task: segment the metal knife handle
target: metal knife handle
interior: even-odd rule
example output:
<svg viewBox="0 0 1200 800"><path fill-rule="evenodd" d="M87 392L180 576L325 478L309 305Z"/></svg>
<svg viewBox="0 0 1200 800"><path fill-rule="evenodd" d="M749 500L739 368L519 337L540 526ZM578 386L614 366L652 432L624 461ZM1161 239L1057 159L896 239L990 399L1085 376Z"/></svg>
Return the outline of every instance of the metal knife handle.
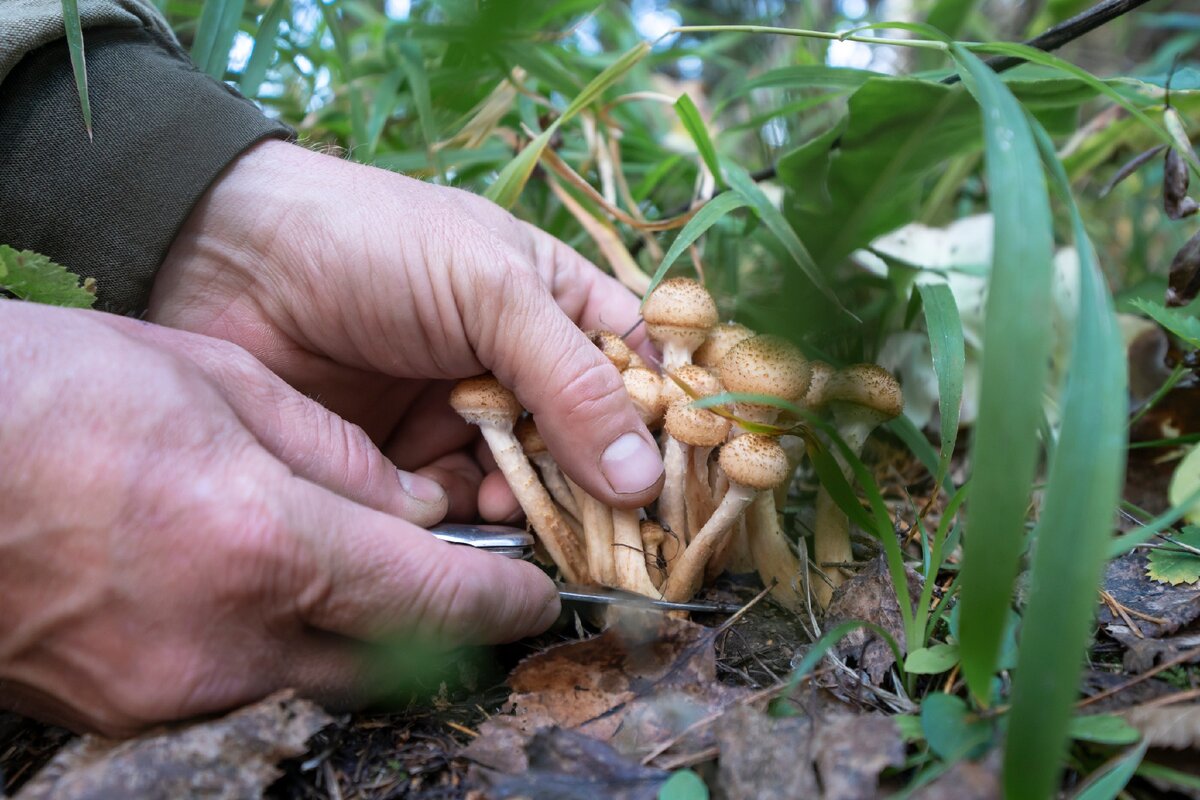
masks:
<svg viewBox="0 0 1200 800"><path fill-rule="evenodd" d="M470 546L510 558L526 560L532 557L534 541L534 536L523 530L507 526L459 524L442 524L429 530L435 537L447 543Z"/></svg>

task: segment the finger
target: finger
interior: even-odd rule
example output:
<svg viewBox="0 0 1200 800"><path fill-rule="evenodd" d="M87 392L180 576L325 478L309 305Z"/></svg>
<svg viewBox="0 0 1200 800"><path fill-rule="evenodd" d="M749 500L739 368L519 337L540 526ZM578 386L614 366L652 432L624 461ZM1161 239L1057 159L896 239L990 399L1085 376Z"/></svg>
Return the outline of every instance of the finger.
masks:
<svg viewBox="0 0 1200 800"><path fill-rule="evenodd" d="M434 480L440 484L449 500L445 520L453 522L468 522L476 519L478 509L477 499L484 473L478 462L465 452L459 451L442 457L417 470L417 474Z"/></svg>
<svg viewBox="0 0 1200 800"><path fill-rule="evenodd" d="M479 357L537 418L539 430L561 468L598 500L624 509L647 505L657 495L664 470L657 446L627 396L620 374L561 309L538 275L509 258L493 272L473 287L475 307L494 309L491 316L476 322L473 340Z"/></svg>
<svg viewBox="0 0 1200 800"><path fill-rule="evenodd" d="M449 394L454 384L450 381L433 381L400 420L382 450L399 468L414 471L464 447L479 438L478 429L468 424L454 411L449 402Z"/></svg>
<svg viewBox="0 0 1200 800"><path fill-rule="evenodd" d="M293 389L242 348L220 340L150 325L127 329L140 339L152 339L196 365L216 384L226 402L263 447L299 475L356 502L402 518L422 527L433 525L444 517L447 505L445 493L434 480L396 469L362 428L352 424Z"/></svg>
<svg viewBox="0 0 1200 800"><path fill-rule="evenodd" d="M331 633L372 641L394 634L418 634L443 643L492 643L510 641L545 630L558 616L559 599L551 580L532 564L441 542L424 530L354 503L305 481L292 481L286 491L293 527L310 543L312 562L319 575L300 591L296 605L303 621Z"/></svg>
<svg viewBox="0 0 1200 800"><path fill-rule="evenodd" d="M498 470L485 475L478 489L478 505L480 516L488 522L503 523L511 523L520 519L523 515L520 507L504 477Z"/></svg>

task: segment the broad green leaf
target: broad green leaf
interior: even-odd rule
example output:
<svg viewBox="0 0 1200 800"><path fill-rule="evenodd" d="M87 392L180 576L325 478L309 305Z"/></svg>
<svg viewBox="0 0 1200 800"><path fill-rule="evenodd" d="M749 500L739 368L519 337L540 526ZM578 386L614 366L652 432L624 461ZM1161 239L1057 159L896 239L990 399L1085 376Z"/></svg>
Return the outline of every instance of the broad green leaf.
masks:
<svg viewBox="0 0 1200 800"><path fill-rule="evenodd" d="M708 800L709 792L703 780L693 771L689 769L684 769L673 772L671 776L660 788L657 796L659 800Z"/></svg>
<svg viewBox="0 0 1200 800"><path fill-rule="evenodd" d="M1073 717L1070 722L1068 733L1071 739L1110 745L1121 745L1137 742L1141 735L1139 731L1120 716L1109 714L1095 714L1091 715Z"/></svg>
<svg viewBox="0 0 1200 800"><path fill-rule="evenodd" d="M684 93L679 96L674 105L678 117L691 138L705 164L716 180L718 185L724 184L724 180L718 156L700 112L688 95Z"/></svg>
<svg viewBox="0 0 1200 800"><path fill-rule="evenodd" d="M1148 558L1147 574L1152 580L1171 585L1190 584L1200 580L1200 555L1174 546L1170 543L1164 543L1150 551ZM1183 531L1173 536L1174 541L1195 548L1200 548L1200 527L1186 526Z"/></svg>
<svg viewBox="0 0 1200 800"><path fill-rule="evenodd" d="M1127 387L1125 350L1110 295L1064 169L1046 132L1034 125L1034 133L1052 184L1069 213L1080 267L1078 308L1061 404L1061 427L1049 466L1031 566L1005 753L1004 781L1008 797L1049 796L1058 787L1067 736L1087 645L1091 640L1096 601L1123 481L1126 453Z"/></svg>
<svg viewBox="0 0 1200 800"><path fill-rule="evenodd" d="M81 286L79 277L45 256L29 251L18 251L6 245L0 245L0 290L4 290L21 299L51 305L80 308L91 308L96 299L94 293Z"/></svg>
<svg viewBox="0 0 1200 800"><path fill-rule="evenodd" d="M649 53L651 45L643 41L631 48L590 82L552 123L505 166L496 180L485 192L485 196L507 209L515 203L529 178L543 151L558 128L600 97L603 93Z"/></svg>
<svg viewBox="0 0 1200 800"><path fill-rule="evenodd" d="M977 0L937 0L924 22L952 39L957 38L974 8L977 4Z"/></svg>
<svg viewBox="0 0 1200 800"><path fill-rule="evenodd" d="M703 206L688 222L676 237L653 276L643 301L649 296L663 279L678 257L714 224L731 212L747 205L747 200L733 192L725 192L714 197Z"/></svg>
<svg viewBox="0 0 1200 800"><path fill-rule="evenodd" d="M245 0L205 0L198 24L191 52L192 59L201 70L217 80L222 80L225 74L230 50L234 41L245 5Z"/></svg>
<svg viewBox="0 0 1200 800"><path fill-rule="evenodd" d="M85 51L78 0L62 0L62 9L66 36L77 93L80 103L82 117L89 140L92 136L92 115L90 107Z"/></svg>
<svg viewBox="0 0 1200 800"><path fill-rule="evenodd" d="M924 739L924 735L920 717L915 714L899 714L891 717L891 720L898 730L901 737L905 742L912 743L919 742Z"/></svg>
<svg viewBox="0 0 1200 800"><path fill-rule="evenodd" d="M249 97L255 97L276 54L276 41L282 21L290 9L290 0L273 0L261 19L254 40L252 52L239 83L241 92Z"/></svg>
<svg viewBox="0 0 1200 800"><path fill-rule="evenodd" d="M932 646L911 651L906 658L904 665L905 671L912 674L923 674L936 675L946 672L959 662L959 651L957 645L947 644L937 644Z"/></svg>
<svg viewBox="0 0 1200 800"><path fill-rule="evenodd" d="M980 403L971 454L972 480L966 527L961 595L962 631L959 639L964 677L976 698L987 703L1024 540L1024 521L1038 456L1038 427L1042 414L1040 389L1045 381L1051 331L1050 316L1053 240L1049 202L1037 148L1024 111L1000 79L976 57L956 45L951 51L967 89L977 98L984 121L986 170L991 210L995 220L993 267L990 274L985 319Z"/></svg>
<svg viewBox="0 0 1200 800"><path fill-rule="evenodd" d="M847 112L840 124L780 158L776 167L781 181L788 192L784 210L819 264L834 263L883 234L915 219L919 213L923 181L943 167L948 159L978 150L981 144L981 120L977 107L961 88L913 78L874 77L868 80L848 98ZM1095 94L1077 81L1015 81L1008 85L1020 95L1031 95L1041 109L1038 117L1057 132L1073 132L1077 105Z"/></svg>
<svg viewBox="0 0 1200 800"><path fill-rule="evenodd" d="M986 751L992 741L994 733L993 723L973 713L962 699L954 695L934 691L926 696L921 704L920 718L925 740L933 752L944 761L952 762L965 757L974 758Z"/></svg>
<svg viewBox="0 0 1200 800"><path fill-rule="evenodd" d="M794 229L742 166L731 163L726 165L725 174L732 191L740 195L755 212L758 217L784 247L808 280L834 307L847 316L854 316L842 305Z"/></svg>
<svg viewBox="0 0 1200 800"><path fill-rule="evenodd" d="M1136 298L1130 302L1132 306L1156 321L1166 329L1194 348L1200 348L1200 319L1175 308L1169 308L1159 303L1141 298Z"/></svg>
<svg viewBox="0 0 1200 800"><path fill-rule="evenodd" d="M1112 800L1118 796L1135 773L1142 761L1149 746L1148 741L1143 743L1112 759L1095 771L1074 795L1072 800Z"/></svg>
<svg viewBox="0 0 1200 800"><path fill-rule="evenodd" d="M933 365L938 382L940 425L940 451L935 483L940 485L946 476L957 439L965 363L965 349L962 323L953 294L947 284L923 284L918 286L923 306L930 343Z"/></svg>

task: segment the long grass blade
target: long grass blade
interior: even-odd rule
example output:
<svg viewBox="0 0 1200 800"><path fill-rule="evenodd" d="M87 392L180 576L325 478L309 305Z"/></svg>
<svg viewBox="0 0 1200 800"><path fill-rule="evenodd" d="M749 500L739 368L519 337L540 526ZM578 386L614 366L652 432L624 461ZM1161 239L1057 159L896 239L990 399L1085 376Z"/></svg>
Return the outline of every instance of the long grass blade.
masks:
<svg viewBox="0 0 1200 800"><path fill-rule="evenodd" d="M940 449L935 483L941 486L947 473L957 438L959 423L965 365L965 348L962 323L954 296L947 284L926 284L918 287L922 300L930 342L933 366L938 381L940 425Z"/></svg>
<svg viewBox="0 0 1200 800"><path fill-rule="evenodd" d="M747 205L746 199L735 193L729 192L718 195L704 205L678 234L652 277L646 293L647 297L664 278L670 268L683 252L711 227L731 212Z"/></svg>
<svg viewBox="0 0 1200 800"><path fill-rule="evenodd" d="M986 166L992 212L995 219L994 256L986 304L980 406L971 456L972 482L967 518L961 597L963 674L979 703L988 704L1024 537L1024 520L1038 457L1038 430L1051 334L1050 313L1053 241L1049 201L1036 145L1023 109L1000 79L975 56L956 44L950 51L966 86L979 103L983 114Z"/></svg>
<svg viewBox="0 0 1200 800"><path fill-rule="evenodd" d="M317 0L326 26L333 38L340 69L349 98L352 135L350 152L353 153L354 145L366 143L368 139L366 112L360 89L356 83L352 63L352 55L348 39L335 6L338 0Z"/></svg>
<svg viewBox="0 0 1200 800"><path fill-rule="evenodd" d="M93 138L92 117L88 87L85 52L80 14L77 0L62 0L62 8L67 41L76 88L80 103L82 117L89 140Z"/></svg>
<svg viewBox="0 0 1200 800"><path fill-rule="evenodd" d="M697 150L705 164L716 180L719 185L723 183L722 173L716 150L710 137L706 126L695 103L685 92L677 100L674 105L678 117L696 146Z"/></svg>
<svg viewBox="0 0 1200 800"><path fill-rule="evenodd" d="M194 62L204 72L218 80L223 80L227 67L229 53L236 35L245 4L245 0L205 0L198 24L191 54Z"/></svg>
<svg viewBox="0 0 1200 800"><path fill-rule="evenodd" d="M239 84L241 92L250 98L256 95L277 52L276 41L282 21L290 6L290 0L274 0L261 18L254 40L252 52Z"/></svg>
<svg viewBox="0 0 1200 800"><path fill-rule="evenodd" d="M1126 435L1126 371L1124 349L1112 302L1065 172L1048 135L1034 122L1033 129L1055 188L1069 210L1080 263L1080 296L1062 410L1062 426L1050 468L1040 520L1035 530L1036 546L1031 570L1029 598L1024 615L1005 754L1004 782L1007 796L1014 798L1052 796L1058 783L1084 652L1090 637L1096 597L1122 484Z"/></svg>

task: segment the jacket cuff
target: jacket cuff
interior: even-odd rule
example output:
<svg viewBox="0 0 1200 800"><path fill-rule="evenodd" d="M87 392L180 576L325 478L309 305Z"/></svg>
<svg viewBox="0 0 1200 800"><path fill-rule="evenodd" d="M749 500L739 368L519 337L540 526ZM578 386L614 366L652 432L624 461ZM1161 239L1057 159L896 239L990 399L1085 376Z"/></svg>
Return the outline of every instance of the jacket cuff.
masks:
<svg viewBox="0 0 1200 800"><path fill-rule="evenodd" d="M145 311L155 274L180 226L206 189L238 154L263 138L289 138L291 129L267 117L252 103L224 84L198 71L173 41L151 29L106 28L86 31L85 42L94 138L90 142L85 132L66 42L60 40L27 54L0 86L0 243L43 253L79 275L96 279L99 307L127 315Z"/></svg>

